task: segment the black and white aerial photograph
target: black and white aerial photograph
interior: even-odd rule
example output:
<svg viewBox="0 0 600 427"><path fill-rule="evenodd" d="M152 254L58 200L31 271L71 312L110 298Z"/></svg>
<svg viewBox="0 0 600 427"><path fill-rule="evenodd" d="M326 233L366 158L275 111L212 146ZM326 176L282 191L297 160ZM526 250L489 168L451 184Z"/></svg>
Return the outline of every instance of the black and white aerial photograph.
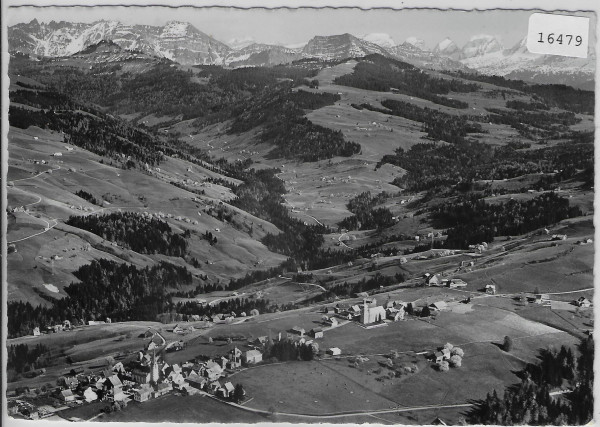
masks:
<svg viewBox="0 0 600 427"><path fill-rule="evenodd" d="M10 1L3 5L2 156L3 421L8 425L55 422L301 424L456 425L588 425L594 420L594 153L597 16L600 6L591 1L561 2L564 9L500 9L496 0L486 9L421 9L414 0L379 8L361 7L307 7L284 0L261 7L236 0L175 4L110 1L78 5Z"/></svg>

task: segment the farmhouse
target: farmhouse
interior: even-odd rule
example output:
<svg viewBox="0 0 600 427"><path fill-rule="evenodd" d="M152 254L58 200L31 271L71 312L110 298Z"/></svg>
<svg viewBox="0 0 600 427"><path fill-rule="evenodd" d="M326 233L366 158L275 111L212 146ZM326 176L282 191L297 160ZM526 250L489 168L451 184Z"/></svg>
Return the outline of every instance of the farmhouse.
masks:
<svg viewBox="0 0 600 427"><path fill-rule="evenodd" d="M432 275L428 273L426 273L425 278L425 284L429 286L440 286L442 281L439 275Z"/></svg>
<svg viewBox="0 0 600 427"><path fill-rule="evenodd" d="M75 396L71 390L69 389L65 390L63 390L60 392L61 396L61 400L66 403L75 401Z"/></svg>
<svg viewBox="0 0 600 427"><path fill-rule="evenodd" d="M323 338L323 330L320 328L313 328L311 331L311 335L316 339L321 338Z"/></svg>
<svg viewBox="0 0 600 427"><path fill-rule="evenodd" d="M224 384L221 390L222 396L225 398L227 398L232 395L235 389L232 383L230 382L228 382Z"/></svg>
<svg viewBox="0 0 600 427"><path fill-rule="evenodd" d="M433 360L437 363L439 363L443 361L444 359L444 354L440 351L436 351L433 356Z"/></svg>
<svg viewBox="0 0 600 427"><path fill-rule="evenodd" d="M203 390L207 384L207 380L204 378L195 373L191 374L193 375L188 376L187 380L186 380L189 385L190 386L198 390Z"/></svg>
<svg viewBox="0 0 600 427"><path fill-rule="evenodd" d="M457 278L453 278L455 279L449 279L447 282L447 283L450 288L462 288L467 286L467 283L463 281L464 280Z"/></svg>
<svg viewBox="0 0 600 427"><path fill-rule="evenodd" d="M441 311L448 308L447 303L444 301L437 301L439 302L435 302L429 305L429 308L436 311Z"/></svg>
<svg viewBox="0 0 600 427"><path fill-rule="evenodd" d="M254 364L258 363L262 361L262 354L260 351L256 350L249 350L245 352L244 360L246 364Z"/></svg>
<svg viewBox="0 0 600 427"><path fill-rule="evenodd" d="M184 329L184 328L177 324L174 328L173 331L173 333L179 334L183 334L185 332Z"/></svg>
<svg viewBox="0 0 600 427"><path fill-rule="evenodd" d="M339 348L335 347L331 348L330 347L327 351L327 353L333 356L336 356L341 355L341 350Z"/></svg>
<svg viewBox="0 0 600 427"><path fill-rule="evenodd" d="M488 294L494 295L496 292L496 286L492 284L487 284L485 287L485 292Z"/></svg>
<svg viewBox="0 0 600 427"><path fill-rule="evenodd" d="M296 326L292 328L292 331L296 333L302 337L305 333L305 329L298 326Z"/></svg>
<svg viewBox="0 0 600 427"><path fill-rule="evenodd" d="M550 305L549 295L547 294L535 294L535 303L537 304L546 305Z"/></svg>

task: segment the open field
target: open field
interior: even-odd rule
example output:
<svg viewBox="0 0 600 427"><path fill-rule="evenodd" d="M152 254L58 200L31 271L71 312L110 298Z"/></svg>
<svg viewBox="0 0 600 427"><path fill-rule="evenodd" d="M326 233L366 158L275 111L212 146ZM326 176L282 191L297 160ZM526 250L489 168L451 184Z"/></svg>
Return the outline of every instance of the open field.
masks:
<svg viewBox="0 0 600 427"><path fill-rule="evenodd" d="M197 395L193 396L177 396L169 395L140 404L132 401L125 410L101 416L95 421L102 422L186 422L191 423L206 422L229 423L257 423L270 421L267 417L232 407L210 398Z"/></svg>

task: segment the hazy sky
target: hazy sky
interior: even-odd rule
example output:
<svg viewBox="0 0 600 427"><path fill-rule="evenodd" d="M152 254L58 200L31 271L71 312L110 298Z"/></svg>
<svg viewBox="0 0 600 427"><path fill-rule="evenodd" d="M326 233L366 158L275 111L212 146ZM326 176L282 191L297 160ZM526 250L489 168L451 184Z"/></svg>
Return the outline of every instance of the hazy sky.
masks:
<svg viewBox="0 0 600 427"><path fill-rule="evenodd" d="M512 46L526 36L528 19L532 11L492 11L476 12L421 10L376 10L364 11L353 9L301 9L297 10L279 9L273 10L259 9L245 10L222 8L167 8L155 7L99 7L37 8L31 7L9 8L6 21L9 26L22 22L28 22L34 18L46 22L52 21L91 22L102 19L118 20L128 24L162 25L171 20L188 21L200 30L226 43L233 39L251 38L258 42L286 45L304 43L315 35L326 35L350 33L358 36L371 33L387 33L400 45L407 37L415 36L424 40L427 46L432 47L447 36L451 38L461 47L474 35L487 34L495 36L507 47Z"/></svg>

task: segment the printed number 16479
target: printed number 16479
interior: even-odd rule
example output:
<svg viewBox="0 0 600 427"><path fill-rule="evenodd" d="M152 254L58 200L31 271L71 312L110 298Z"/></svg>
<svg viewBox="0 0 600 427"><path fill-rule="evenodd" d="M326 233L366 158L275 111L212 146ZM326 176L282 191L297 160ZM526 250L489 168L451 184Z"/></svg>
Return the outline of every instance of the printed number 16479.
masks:
<svg viewBox="0 0 600 427"><path fill-rule="evenodd" d="M569 45L573 44L575 46L579 46L582 44L583 40L582 36L578 35L575 36L570 34L558 34L552 33L546 34L539 32L539 38L538 43L545 43L552 44L556 43L562 45L564 39L564 43Z"/></svg>

